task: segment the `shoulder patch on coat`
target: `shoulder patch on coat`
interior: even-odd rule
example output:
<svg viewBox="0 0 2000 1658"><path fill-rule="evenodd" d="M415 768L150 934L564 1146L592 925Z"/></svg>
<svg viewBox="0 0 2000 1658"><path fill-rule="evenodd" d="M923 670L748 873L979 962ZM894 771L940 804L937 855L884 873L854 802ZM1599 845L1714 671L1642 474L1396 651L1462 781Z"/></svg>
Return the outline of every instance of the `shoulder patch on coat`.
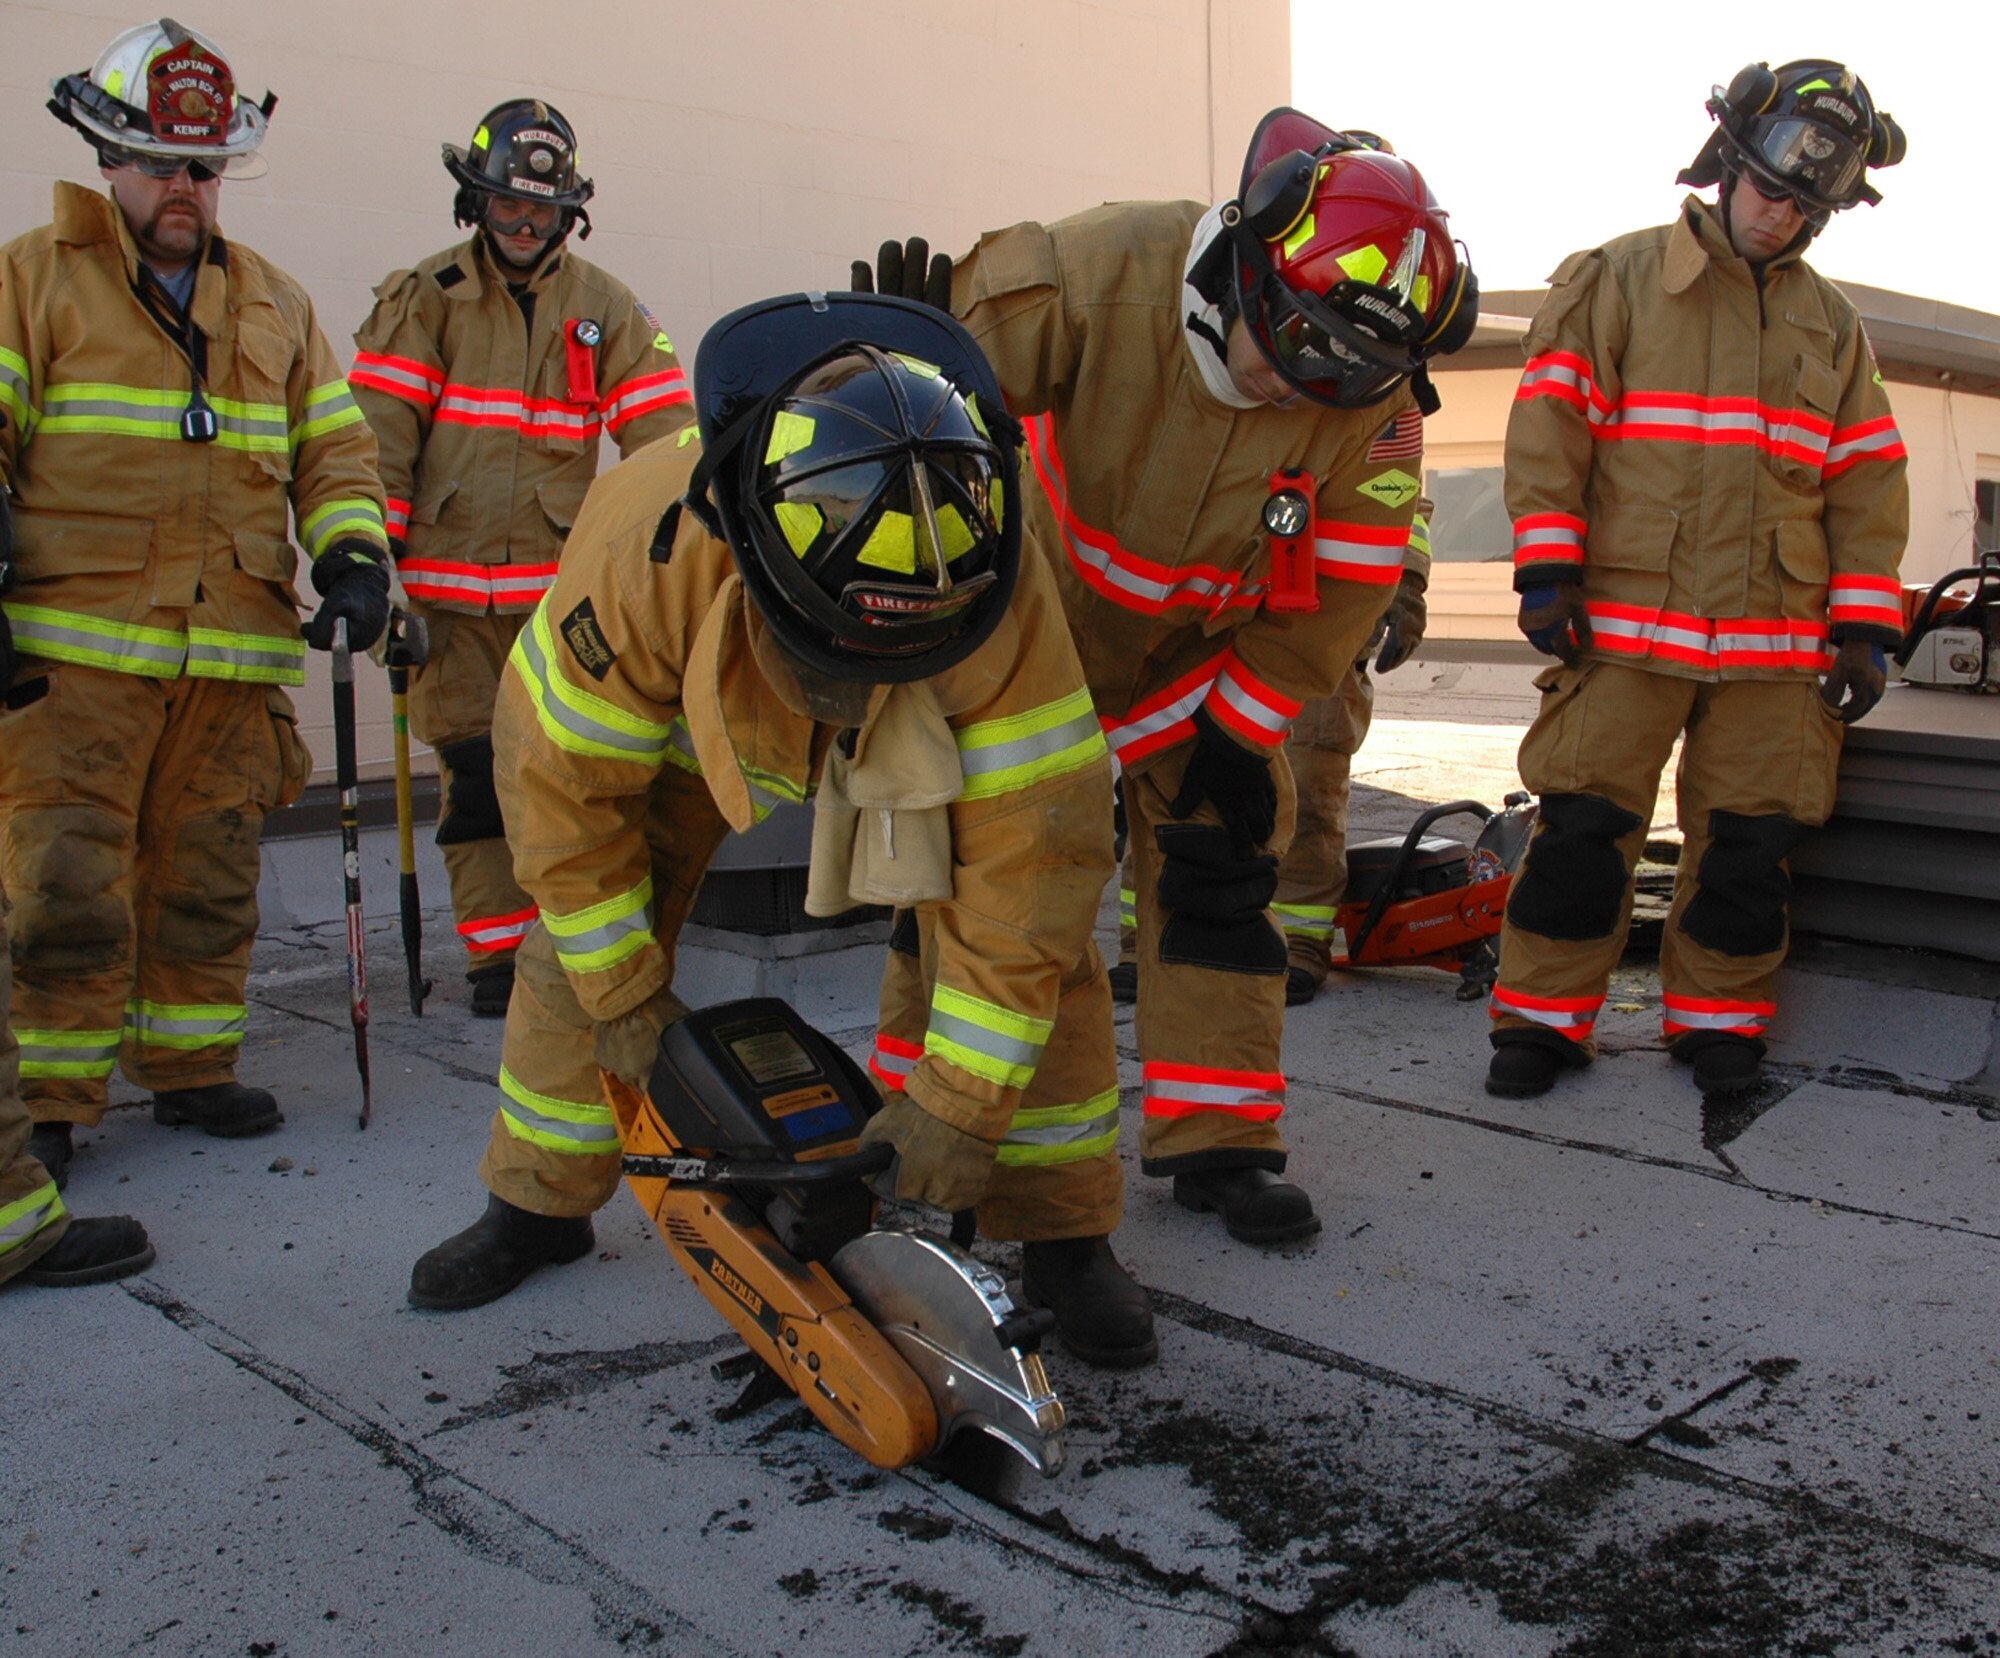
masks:
<svg viewBox="0 0 2000 1658"><path fill-rule="evenodd" d="M603 634L590 599L586 596L560 624L560 630L578 664L600 682L605 679L617 656Z"/></svg>
<svg viewBox="0 0 2000 1658"><path fill-rule="evenodd" d="M439 288L447 291L461 283L465 278L466 272L455 263L444 267L433 274L433 279Z"/></svg>
<svg viewBox="0 0 2000 1658"><path fill-rule="evenodd" d="M1400 507L1419 493L1421 486L1418 480L1400 469L1391 469L1369 479L1357 486L1357 493L1383 506L1390 508Z"/></svg>

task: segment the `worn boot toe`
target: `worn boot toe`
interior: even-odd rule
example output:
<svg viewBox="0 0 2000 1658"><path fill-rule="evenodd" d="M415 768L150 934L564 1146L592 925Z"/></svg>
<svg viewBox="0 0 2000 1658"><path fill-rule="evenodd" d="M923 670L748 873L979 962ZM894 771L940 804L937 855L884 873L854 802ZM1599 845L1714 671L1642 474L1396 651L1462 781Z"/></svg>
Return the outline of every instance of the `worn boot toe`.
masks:
<svg viewBox="0 0 2000 1658"><path fill-rule="evenodd" d="M229 1138L251 1137L274 1129L284 1120L271 1093L232 1080L190 1089L157 1091L154 1096L154 1120L162 1126L193 1126L214 1137Z"/></svg>
<svg viewBox="0 0 2000 1658"><path fill-rule="evenodd" d="M1220 1214L1230 1235L1240 1241L1262 1245L1276 1245L1302 1240L1320 1232L1321 1225L1307 1193L1265 1168L1232 1167L1175 1175L1173 1189L1174 1201L1196 1212Z"/></svg>
<svg viewBox="0 0 2000 1658"><path fill-rule="evenodd" d="M534 1214L492 1196L481 1219L423 1255L413 1268L407 1299L413 1306L433 1310L462 1310L486 1304L507 1294L541 1266L571 1263L594 1248L594 1231L589 1217L551 1217Z"/></svg>
<svg viewBox="0 0 2000 1658"><path fill-rule="evenodd" d="M113 1281L145 1269L157 1256L142 1224L129 1216L73 1218L57 1242L17 1275L21 1283L55 1287L73 1287Z"/></svg>
<svg viewBox="0 0 2000 1658"><path fill-rule="evenodd" d="M1126 1369L1148 1365L1157 1358L1158 1351L1149 1296L1116 1259L1105 1236L1031 1242L1023 1245L1022 1297L1028 1304L1053 1311L1064 1347L1082 1361L1099 1368Z"/></svg>

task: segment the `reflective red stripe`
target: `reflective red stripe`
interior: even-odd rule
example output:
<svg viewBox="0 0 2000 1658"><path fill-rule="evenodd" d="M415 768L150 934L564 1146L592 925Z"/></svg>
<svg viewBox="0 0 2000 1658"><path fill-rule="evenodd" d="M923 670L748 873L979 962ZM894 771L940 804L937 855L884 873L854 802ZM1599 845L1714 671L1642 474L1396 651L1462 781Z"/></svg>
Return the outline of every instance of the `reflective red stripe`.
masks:
<svg viewBox="0 0 2000 1658"><path fill-rule="evenodd" d="M1362 524L1322 519L1315 524L1315 566L1319 578L1393 586L1399 581L1410 534L1409 526Z"/></svg>
<svg viewBox="0 0 2000 1658"><path fill-rule="evenodd" d="M407 533L411 508L411 503L407 500L388 496L385 502L387 528L391 534L401 536Z"/></svg>
<svg viewBox="0 0 2000 1658"><path fill-rule="evenodd" d="M1586 358L1571 352L1553 351L1531 358L1524 368L1523 377L1516 391L1516 402L1542 397L1552 397L1570 404L1586 414L1595 424L1610 413L1611 405L1597 386L1592 366Z"/></svg>
<svg viewBox="0 0 2000 1658"><path fill-rule="evenodd" d="M554 581L558 568L557 564L474 564L428 559L404 559L397 568L409 596L428 602L451 602L493 606L497 609L531 609Z"/></svg>
<svg viewBox="0 0 2000 1658"><path fill-rule="evenodd" d="M1863 460L1889 461L1907 458L1907 451L1892 415L1884 415L1873 420L1832 432L1822 478L1833 478Z"/></svg>
<svg viewBox="0 0 2000 1658"><path fill-rule="evenodd" d="M1689 393L1628 391L1593 432L1600 441L1638 440L1673 441L1719 446L1750 445L1779 457L1817 468L1824 461L1833 425L1825 418L1795 409L1780 409L1746 397L1710 397Z"/></svg>
<svg viewBox="0 0 2000 1658"><path fill-rule="evenodd" d="M531 905L525 909L511 914L487 918L477 918L457 924L457 930L469 951L476 953L494 953L516 949L539 915L537 906Z"/></svg>
<svg viewBox="0 0 2000 1658"><path fill-rule="evenodd" d="M597 410L550 399L527 398L510 389L476 387L453 382L445 384L435 415L436 423L514 429L531 438L559 437L585 441L598 435L603 425Z"/></svg>
<svg viewBox="0 0 2000 1658"><path fill-rule="evenodd" d="M1667 993L1663 995L1662 1022L1664 1035L1672 1037L1696 1031L1719 1031L1750 1037L1762 1036L1770 1017L1775 1013L1775 1002L1749 1002L1726 999L1694 998Z"/></svg>
<svg viewBox="0 0 2000 1658"><path fill-rule="evenodd" d="M1544 563L1581 564L1584 560L1586 521L1575 515L1557 512L1526 514L1513 523L1515 568Z"/></svg>
<svg viewBox="0 0 2000 1658"><path fill-rule="evenodd" d="M1833 577L1829 589L1829 612L1832 623L1851 622L1885 626L1900 630L1904 624L1902 588L1897 578L1884 576L1841 575Z"/></svg>
<svg viewBox="0 0 2000 1658"><path fill-rule="evenodd" d="M1285 1080L1282 1073L1243 1071L1151 1060L1143 1065L1144 1114L1155 1118L1179 1118L1203 1112L1217 1112L1256 1122L1274 1122L1284 1111Z"/></svg>
<svg viewBox="0 0 2000 1658"><path fill-rule="evenodd" d="M623 382L606 395L600 403L607 430L614 436L634 419L658 409L692 401L685 374L679 367L656 374L639 377Z"/></svg>
<svg viewBox="0 0 2000 1658"><path fill-rule="evenodd" d="M1282 743L1304 705L1256 678L1232 653L1227 654L1202 704L1216 720L1258 748L1270 748Z"/></svg>
<svg viewBox="0 0 2000 1658"><path fill-rule="evenodd" d="M363 387L394 396L426 410L436 405L444 383L442 371L416 360L361 351L356 357L354 369L346 376L350 388Z"/></svg>
<svg viewBox="0 0 2000 1658"><path fill-rule="evenodd" d="M1537 997L1496 985L1492 993L1489 1014L1495 1018L1514 1015L1559 1031L1572 1041L1581 1042L1591 1035L1597 1015L1603 1005L1604 997L1551 998Z"/></svg>
<svg viewBox="0 0 2000 1658"><path fill-rule="evenodd" d="M1100 716L1106 739L1121 767L1193 736L1192 713L1203 702L1230 652L1225 651L1139 702L1122 717Z"/></svg>
<svg viewBox="0 0 2000 1658"><path fill-rule="evenodd" d="M1826 622L1800 619L1706 619L1682 613L1587 599L1595 649L1609 654L1631 658L1673 661L1704 669L1763 667L1796 668L1818 671L1824 668L1828 651Z"/></svg>
<svg viewBox="0 0 2000 1658"><path fill-rule="evenodd" d="M904 1091L907 1076L924 1054L923 1044L909 1042L885 1032L877 1031L875 1045L867 1067L887 1091L898 1092Z"/></svg>

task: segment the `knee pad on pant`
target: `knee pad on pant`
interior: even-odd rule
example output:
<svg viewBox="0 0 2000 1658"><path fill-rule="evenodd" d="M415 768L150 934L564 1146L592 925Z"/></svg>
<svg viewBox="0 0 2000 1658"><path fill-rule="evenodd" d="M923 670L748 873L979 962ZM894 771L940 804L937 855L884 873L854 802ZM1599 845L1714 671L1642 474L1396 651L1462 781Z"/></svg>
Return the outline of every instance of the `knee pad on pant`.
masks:
<svg viewBox="0 0 2000 1658"><path fill-rule="evenodd" d="M1161 825L1154 833L1164 857L1158 887L1161 906L1169 912L1159 939L1161 962L1257 975L1282 976L1289 962L1284 938L1265 912L1276 890L1277 860L1269 854L1240 855L1234 851L1228 831L1218 825Z"/></svg>
<svg viewBox="0 0 2000 1658"><path fill-rule="evenodd" d="M493 781L493 750L490 735L485 735L438 747L437 754L450 773L445 812L434 838L440 847L504 837L504 825Z"/></svg>
<svg viewBox="0 0 2000 1658"><path fill-rule="evenodd" d="M175 827L171 886L160 896L151 942L163 959L209 961L228 957L254 937L258 918L256 895L259 871L262 813L240 809L214 817L189 820Z"/></svg>
<svg viewBox="0 0 2000 1658"><path fill-rule="evenodd" d="M129 961L131 945L129 831L116 817L92 807L58 806L17 810L12 819L13 958L17 968L62 974L94 972Z"/></svg>
<svg viewBox="0 0 2000 1658"><path fill-rule="evenodd" d="M888 943L891 950L913 958L921 956L921 938L919 925L913 907L896 910Z"/></svg>
<svg viewBox="0 0 2000 1658"><path fill-rule="evenodd" d="M1551 794L1541 797L1537 829L1522 876L1513 883L1506 919L1522 930L1552 939L1591 940L1607 937L1617 925L1630 872L1616 842L1642 824L1639 816L1598 795Z"/></svg>
<svg viewBox="0 0 2000 1658"><path fill-rule="evenodd" d="M1786 910L1792 885L1782 862L1810 831L1806 824L1782 814L1752 816L1719 810L1710 813L1711 842L1696 872L1697 890L1680 918L1680 930L1697 945L1727 956L1764 955L1783 946L1786 934Z"/></svg>

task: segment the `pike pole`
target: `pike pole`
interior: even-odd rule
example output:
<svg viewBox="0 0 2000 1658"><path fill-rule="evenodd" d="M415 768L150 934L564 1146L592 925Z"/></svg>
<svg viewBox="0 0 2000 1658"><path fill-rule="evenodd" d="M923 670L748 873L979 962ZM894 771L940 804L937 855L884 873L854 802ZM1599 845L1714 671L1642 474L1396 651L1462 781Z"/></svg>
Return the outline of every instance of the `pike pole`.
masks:
<svg viewBox="0 0 2000 1658"><path fill-rule="evenodd" d="M360 871L354 679L345 619L335 622L332 650L332 689L347 928L347 956L351 1016L361 1088L360 1128L367 1129L371 1113L370 1071L367 1039L368 1015Z"/></svg>
<svg viewBox="0 0 2000 1658"><path fill-rule="evenodd" d="M385 659L392 698L400 884L400 916L411 1012L419 1018L432 984L422 972L422 918L414 846L414 826L407 699L410 669L424 667L429 653L426 620L399 610L392 615Z"/></svg>

